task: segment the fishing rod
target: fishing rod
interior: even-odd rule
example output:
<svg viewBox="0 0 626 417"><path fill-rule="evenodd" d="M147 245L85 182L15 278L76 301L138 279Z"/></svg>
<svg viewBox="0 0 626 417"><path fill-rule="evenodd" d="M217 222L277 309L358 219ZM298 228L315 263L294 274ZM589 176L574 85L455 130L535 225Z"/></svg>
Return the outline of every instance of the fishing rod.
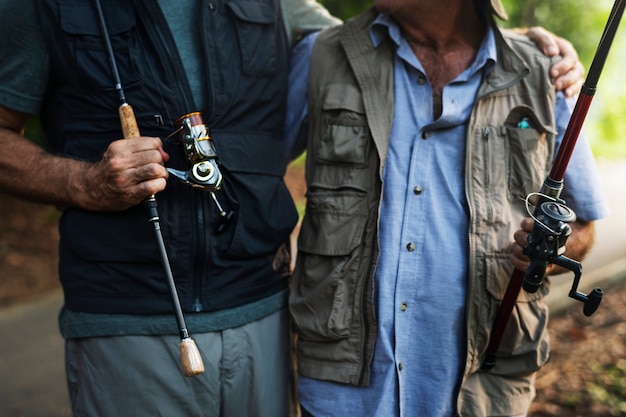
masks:
<svg viewBox="0 0 626 417"><path fill-rule="evenodd" d="M153 226L158 245L163 268L165 273L181 340L179 346L182 369L185 376L195 376L205 371L201 356L195 343L188 333L169 261L160 225L160 220L155 195L151 195L144 203L148 212L148 220ZM124 138L129 139L141 137L133 109L126 100L106 24L100 0L94 0L98 15L99 22L115 83L115 87L121 103L118 110Z"/></svg>
<svg viewBox="0 0 626 417"><path fill-rule="evenodd" d="M563 256L566 241L571 233L570 223L576 221L576 214L559 198L563 187L563 178L597 87L598 81L623 14L626 0L616 0L610 14L589 71L578 98L551 170L539 193L534 193L527 198L527 208L531 197L538 197L533 214L528 210L535 223L523 253L531 259L529 266L524 272L516 268L511 277L493 326L485 358L481 369L488 370L495 366L498 349L521 288L530 293L536 292L543 284L548 264L553 263L573 272L574 278L569 297L584 303L583 312L586 316L591 316L599 307L603 294L601 289L595 287L589 295L579 292L577 288L582 272L581 263Z"/></svg>

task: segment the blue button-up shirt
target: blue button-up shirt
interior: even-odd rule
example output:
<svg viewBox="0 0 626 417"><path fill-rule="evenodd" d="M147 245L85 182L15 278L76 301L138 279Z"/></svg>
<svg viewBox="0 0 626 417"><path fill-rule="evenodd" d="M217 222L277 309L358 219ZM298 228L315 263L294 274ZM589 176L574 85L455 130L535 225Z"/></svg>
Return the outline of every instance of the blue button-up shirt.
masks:
<svg viewBox="0 0 626 417"><path fill-rule="evenodd" d="M464 315L467 272L468 212L464 191L464 167L467 124L480 83L497 59L494 33L488 32L472 65L443 88L443 113L436 120L433 115L432 90L424 70L392 19L381 14L372 26L370 33L373 44L377 46L389 35L397 45L394 61L394 117L384 173L379 229L380 257L375 276L378 334L369 387L358 387L299 377L299 399L304 408L317 416L453 416L455 405L466 356ZM562 196L582 219L591 220L601 217L607 213L592 155L584 139L579 139L573 157L577 169L566 172L567 191ZM308 39L294 51L287 133L291 143L295 143L289 151L292 156L303 146L303 123L306 117L306 79L313 39ZM563 96L558 94L556 113L560 142L569 118L570 110Z"/></svg>

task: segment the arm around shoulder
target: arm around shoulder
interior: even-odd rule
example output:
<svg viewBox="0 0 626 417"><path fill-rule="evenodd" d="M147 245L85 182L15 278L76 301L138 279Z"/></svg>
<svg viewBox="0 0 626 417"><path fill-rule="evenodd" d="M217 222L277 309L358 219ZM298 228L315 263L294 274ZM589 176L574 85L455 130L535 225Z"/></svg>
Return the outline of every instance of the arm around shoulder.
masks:
<svg viewBox="0 0 626 417"><path fill-rule="evenodd" d="M567 98L578 94L584 81L585 71L583 65L580 61L576 50L573 45L569 41L554 34L541 27L536 26L531 28L523 28L513 29L514 32L524 35L534 42L537 46L546 56L553 57L559 56L560 58L553 65L550 70L550 74L555 80L555 86L558 91L563 91Z"/></svg>

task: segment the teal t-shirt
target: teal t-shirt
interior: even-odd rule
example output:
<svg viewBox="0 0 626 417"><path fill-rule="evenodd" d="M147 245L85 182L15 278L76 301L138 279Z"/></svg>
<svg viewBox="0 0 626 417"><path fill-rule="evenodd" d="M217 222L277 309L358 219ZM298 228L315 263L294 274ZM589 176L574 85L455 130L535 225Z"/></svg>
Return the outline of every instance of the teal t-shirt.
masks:
<svg viewBox="0 0 626 417"><path fill-rule="evenodd" d="M198 111L205 107L206 101L204 92L206 88L206 79L202 76L205 72L203 59L200 59L202 52L201 37L195 32L196 26L192 25L190 21L190 16L201 16L203 2L199 2L195 0L178 0L174 2L167 0L157 0L165 16L178 48L178 51L193 94L194 103Z"/></svg>

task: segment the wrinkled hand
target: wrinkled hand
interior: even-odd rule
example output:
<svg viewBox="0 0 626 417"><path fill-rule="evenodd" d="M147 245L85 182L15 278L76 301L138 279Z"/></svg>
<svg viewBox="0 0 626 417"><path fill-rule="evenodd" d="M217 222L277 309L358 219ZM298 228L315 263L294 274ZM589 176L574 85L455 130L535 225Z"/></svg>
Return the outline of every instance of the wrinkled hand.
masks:
<svg viewBox="0 0 626 417"><path fill-rule="evenodd" d="M165 189L168 172L163 164L170 158L163 150L161 140L153 137L142 137L130 140L123 139L111 143L100 161L91 165L87 170L84 176L84 183L85 199L80 206L89 209L115 211L122 210L138 204L147 198Z"/></svg>
<svg viewBox="0 0 626 417"><path fill-rule="evenodd" d="M527 30L526 34L531 40L535 42L545 55L550 57L560 55L561 59L556 62L550 69L550 74L555 80L555 88L560 91L561 89L568 98L579 93L584 81L585 70L573 46L569 41L554 34L541 27L533 27Z"/></svg>

